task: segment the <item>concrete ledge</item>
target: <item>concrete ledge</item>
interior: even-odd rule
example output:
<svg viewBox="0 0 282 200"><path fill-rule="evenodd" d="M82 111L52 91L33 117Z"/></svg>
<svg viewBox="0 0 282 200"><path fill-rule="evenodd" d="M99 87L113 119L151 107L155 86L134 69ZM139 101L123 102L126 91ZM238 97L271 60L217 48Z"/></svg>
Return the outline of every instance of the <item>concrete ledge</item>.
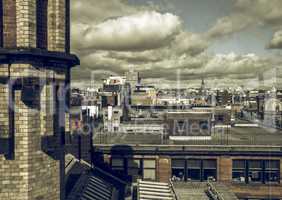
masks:
<svg viewBox="0 0 282 200"><path fill-rule="evenodd" d="M66 65L70 68L80 64L80 60L79 59L76 55L64 53L62 52L56 52L39 49L35 48L19 49L8 49L0 48L0 64L18 63L29 63L38 61L43 63L47 65L48 66L52 66L57 65L54 67L58 66L58 62Z"/></svg>

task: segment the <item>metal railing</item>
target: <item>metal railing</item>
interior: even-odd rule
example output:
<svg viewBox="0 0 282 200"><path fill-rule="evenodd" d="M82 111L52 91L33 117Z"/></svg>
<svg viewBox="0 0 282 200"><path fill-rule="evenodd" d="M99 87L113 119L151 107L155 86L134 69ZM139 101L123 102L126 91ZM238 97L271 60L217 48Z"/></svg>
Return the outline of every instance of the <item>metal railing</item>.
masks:
<svg viewBox="0 0 282 200"><path fill-rule="evenodd" d="M173 194L174 200L179 200L179 199L176 193L173 183L171 179L169 179L169 183L171 190Z"/></svg>
<svg viewBox="0 0 282 200"><path fill-rule="evenodd" d="M223 196L217 191L215 187L212 183L212 182L208 180L207 185L208 188L207 191L210 197L214 200L224 200Z"/></svg>

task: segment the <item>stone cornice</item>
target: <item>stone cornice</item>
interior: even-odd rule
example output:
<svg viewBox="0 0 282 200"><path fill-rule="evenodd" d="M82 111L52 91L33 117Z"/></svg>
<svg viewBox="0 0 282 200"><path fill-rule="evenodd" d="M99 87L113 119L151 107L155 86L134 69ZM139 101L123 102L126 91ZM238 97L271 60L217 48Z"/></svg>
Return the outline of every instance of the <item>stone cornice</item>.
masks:
<svg viewBox="0 0 282 200"><path fill-rule="evenodd" d="M80 60L77 56L73 54L69 54L61 52L56 52L33 48L27 49L8 49L0 48L0 64L6 64L21 63L25 64L25 63L29 64L40 63L46 66L57 67L64 65L70 68L80 64Z"/></svg>

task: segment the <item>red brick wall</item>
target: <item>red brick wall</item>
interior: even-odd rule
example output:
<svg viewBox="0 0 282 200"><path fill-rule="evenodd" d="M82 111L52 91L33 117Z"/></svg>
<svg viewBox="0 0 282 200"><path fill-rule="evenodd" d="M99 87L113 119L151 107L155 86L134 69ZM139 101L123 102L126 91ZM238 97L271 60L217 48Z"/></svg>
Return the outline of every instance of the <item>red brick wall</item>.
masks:
<svg viewBox="0 0 282 200"><path fill-rule="evenodd" d="M221 182L230 182L232 179L232 159L230 157L222 156L223 157L219 157L218 160L217 169L218 167L218 180Z"/></svg>
<svg viewBox="0 0 282 200"><path fill-rule="evenodd" d="M157 168L157 177L158 181L163 182L168 182L170 178L171 174L171 159L167 157L161 157L158 159Z"/></svg>

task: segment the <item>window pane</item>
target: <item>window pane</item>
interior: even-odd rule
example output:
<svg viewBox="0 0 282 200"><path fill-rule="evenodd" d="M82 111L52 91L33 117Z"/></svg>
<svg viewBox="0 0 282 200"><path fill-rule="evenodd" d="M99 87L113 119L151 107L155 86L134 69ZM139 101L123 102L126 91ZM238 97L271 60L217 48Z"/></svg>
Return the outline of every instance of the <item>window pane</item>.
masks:
<svg viewBox="0 0 282 200"><path fill-rule="evenodd" d="M184 181L184 168L172 168L172 180L175 181Z"/></svg>
<svg viewBox="0 0 282 200"><path fill-rule="evenodd" d="M155 160L144 160L144 168L156 168L156 164Z"/></svg>
<svg viewBox="0 0 282 200"><path fill-rule="evenodd" d="M262 171L250 170L249 173L249 182L262 182Z"/></svg>
<svg viewBox="0 0 282 200"><path fill-rule="evenodd" d="M203 168L206 169L216 169L216 160L203 160Z"/></svg>
<svg viewBox="0 0 282 200"><path fill-rule="evenodd" d="M243 170L238 170L234 171L233 169L232 176L232 180L235 182L245 182L245 171Z"/></svg>
<svg viewBox="0 0 282 200"><path fill-rule="evenodd" d="M200 181L201 179L201 170L199 169L188 169L187 172L187 180L195 180Z"/></svg>
<svg viewBox="0 0 282 200"><path fill-rule="evenodd" d="M204 169L203 172L203 180L208 180L209 179L210 180L214 180L215 181L217 177L216 169Z"/></svg>
<svg viewBox="0 0 282 200"><path fill-rule="evenodd" d="M145 180L155 180L156 178L155 173L155 169L144 169L144 175L143 176Z"/></svg>
<svg viewBox="0 0 282 200"><path fill-rule="evenodd" d="M276 182L278 183L280 179L279 172L280 171L266 171L265 174L265 181L268 182Z"/></svg>
<svg viewBox="0 0 282 200"><path fill-rule="evenodd" d="M265 166L267 170L279 170L280 166L280 161L278 160L269 160L265 161Z"/></svg>
<svg viewBox="0 0 282 200"><path fill-rule="evenodd" d="M233 169L245 169L245 160L233 160Z"/></svg>
<svg viewBox="0 0 282 200"><path fill-rule="evenodd" d="M257 160L250 160L249 163L249 169L261 169L262 167L261 163L263 163L261 161Z"/></svg>
<svg viewBox="0 0 282 200"><path fill-rule="evenodd" d="M187 160L187 168L191 169L192 168L199 168L200 170L201 166L201 160Z"/></svg>
<svg viewBox="0 0 282 200"><path fill-rule="evenodd" d="M184 170L185 164L185 160L172 160L172 167L175 168L183 168Z"/></svg>

